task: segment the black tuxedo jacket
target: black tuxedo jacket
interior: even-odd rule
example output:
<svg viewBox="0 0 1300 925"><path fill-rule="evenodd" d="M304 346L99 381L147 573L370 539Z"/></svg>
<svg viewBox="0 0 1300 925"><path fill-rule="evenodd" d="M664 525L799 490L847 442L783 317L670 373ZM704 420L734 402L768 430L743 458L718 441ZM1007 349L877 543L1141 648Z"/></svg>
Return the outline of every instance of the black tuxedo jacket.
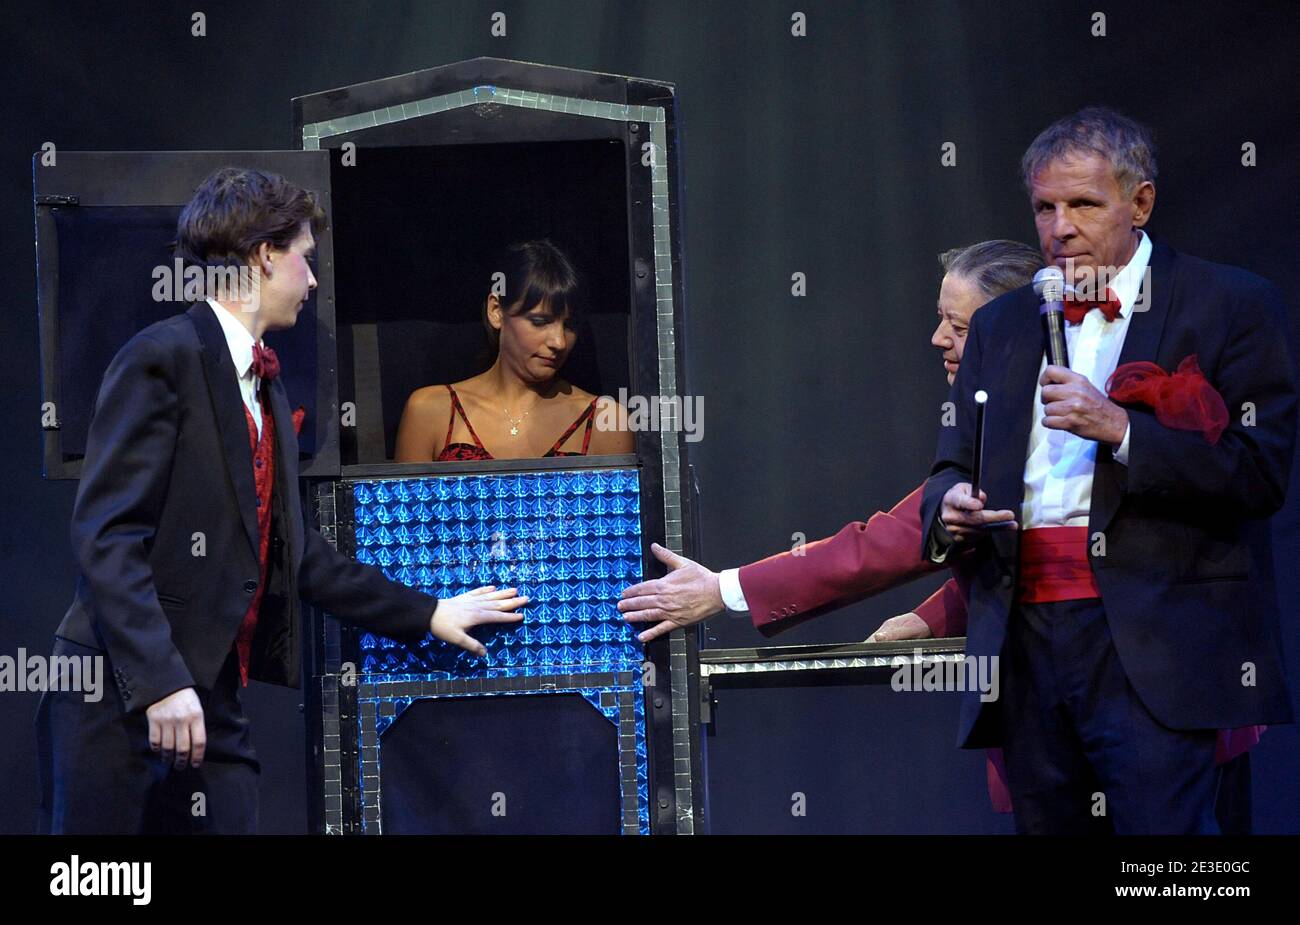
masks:
<svg viewBox="0 0 1300 925"><path fill-rule="evenodd" d="M1197 432L1166 428L1144 407L1128 406L1131 431L1127 466L1114 461L1109 445L1097 445L1088 537L1104 536L1104 545L1090 542L1091 563L1118 656L1136 693L1158 722L1175 729L1212 729L1293 721L1284 675L1268 518L1283 506L1295 443L1297 402L1283 297L1275 286L1251 273L1190 257L1155 242L1150 261L1148 310L1133 313L1118 362L1152 360L1171 373L1188 354L1197 354L1202 371L1225 400L1231 422L1213 447ZM1033 398L1044 347L1033 287L1023 287L984 306L976 314L949 400L955 403L956 426L943 428L921 508L925 535L934 527L943 496L953 485L971 479L975 391L987 390L984 476L988 509L1021 511L1031 416L1044 414ZM1001 655L1017 580L1019 531L991 531L955 562L971 578L967 652L973 656ZM999 744L998 703L982 703L976 691L964 693L958 744L971 748Z"/></svg>
<svg viewBox="0 0 1300 925"><path fill-rule="evenodd" d="M97 395L71 527L72 546L79 568L76 596L55 634L105 651L125 710L135 712L184 687L211 687L231 649L259 580L256 500L245 411L229 349L213 308L204 302L139 332L121 349L107 369ZM398 640L417 642L426 633L437 601L339 553L315 529L305 529L298 489L298 447L284 386L277 378L268 385L275 432L272 534L267 580L250 662L250 677L289 686L299 685L301 641L300 597L346 621Z"/></svg>

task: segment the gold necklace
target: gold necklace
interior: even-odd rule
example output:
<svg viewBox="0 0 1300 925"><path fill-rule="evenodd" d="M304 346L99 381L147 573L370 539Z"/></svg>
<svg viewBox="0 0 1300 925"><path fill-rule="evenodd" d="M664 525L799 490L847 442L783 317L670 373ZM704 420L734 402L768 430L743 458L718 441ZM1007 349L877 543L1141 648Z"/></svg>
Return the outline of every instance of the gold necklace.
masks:
<svg viewBox="0 0 1300 925"><path fill-rule="evenodd" d="M532 410L526 411L520 418L516 419L511 416L508 409L503 407L504 412L511 424L510 436L519 436L519 426Z"/></svg>

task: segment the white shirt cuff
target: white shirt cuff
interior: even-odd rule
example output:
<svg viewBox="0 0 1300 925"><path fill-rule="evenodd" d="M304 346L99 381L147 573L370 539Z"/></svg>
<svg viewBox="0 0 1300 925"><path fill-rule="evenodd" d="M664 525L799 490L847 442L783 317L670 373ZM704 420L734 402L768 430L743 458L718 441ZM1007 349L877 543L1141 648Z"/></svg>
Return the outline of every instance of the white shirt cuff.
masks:
<svg viewBox="0 0 1300 925"><path fill-rule="evenodd" d="M927 537L926 553L930 561L936 564L943 564L946 560L949 552L952 547L952 539L947 533L946 529L942 527L941 523L937 518ZM946 540L946 544L941 541L941 537Z"/></svg>
<svg viewBox="0 0 1300 925"><path fill-rule="evenodd" d="M728 610L746 612L749 608L743 593L739 579L739 569L734 568L721 571L719 577L720 592L724 603Z"/></svg>
<svg viewBox="0 0 1300 925"><path fill-rule="evenodd" d="M1131 423L1126 429L1122 442L1113 452L1113 457L1116 462L1127 466L1128 462L1129 444L1131 429Z"/></svg>

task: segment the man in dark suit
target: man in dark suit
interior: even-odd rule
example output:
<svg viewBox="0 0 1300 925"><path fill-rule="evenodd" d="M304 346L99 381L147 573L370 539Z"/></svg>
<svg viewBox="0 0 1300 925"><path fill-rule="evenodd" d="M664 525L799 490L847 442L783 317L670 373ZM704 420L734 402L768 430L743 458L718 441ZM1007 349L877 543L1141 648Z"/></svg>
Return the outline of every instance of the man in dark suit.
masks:
<svg viewBox="0 0 1300 925"><path fill-rule="evenodd" d="M1018 829L1023 832L1214 833L1216 730L1293 721L1283 670L1268 520L1284 503L1295 439L1296 398L1281 292L1254 274L1182 255L1144 235L1155 199L1153 150L1147 130L1112 110L1089 109L1063 119L1040 134L1021 161L1044 256L1089 297L1067 307L1068 369L1046 363L1036 295L1029 286L997 299L977 313L950 397L957 409L955 426L944 428L922 502L925 554L937 563L951 558L970 579L967 656L1000 660L1001 698L986 704L976 691L964 694L958 742L964 747L1003 746ZM1144 360L1173 371L1194 355L1204 378L1184 368L1170 388L1222 399L1227 422L1184 416L1162 401L1120 404L1108 397L1108 380L1119 365ZM982 492L971 495L976 390L988 392Z"/></svg>
<svg viewBox="0 0 1300 925"><path fill-rule="evenodd" d="M55 655L102 657L115 683L108 696L91 703L74 691L46 692L36 717L42 780L41 829L53 833L255 832L258 766L237 691L251 678L289 686L300 685L300 597L374 633L414 643L428 633L482 655L483 647L466 632L478 624L521 620L514 589L483 588L439 602L339 553L314 529L305 529L297 487L299 412L291 413L274 354L260 342L263 332L291 327L316 281L309 263L324 216L313 195L270 173L225 167L206 179L178 219L178 253L194 266L233 268L244 285L225 284L213 297L136 334L110 362L97 396L70 533L79 573L75 599L56 632Z"/></svg>

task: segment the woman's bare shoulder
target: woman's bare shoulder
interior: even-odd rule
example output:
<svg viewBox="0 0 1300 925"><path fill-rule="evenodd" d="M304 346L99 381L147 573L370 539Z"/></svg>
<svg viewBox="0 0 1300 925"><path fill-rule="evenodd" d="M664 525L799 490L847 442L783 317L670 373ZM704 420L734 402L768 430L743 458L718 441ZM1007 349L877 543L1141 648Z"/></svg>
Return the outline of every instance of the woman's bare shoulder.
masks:
<svg viewBox="0 0 1300 925"><path fill-rule="evenodd" d="M440 450L444 428L451 412L450 397L445 387L440 384L416 389L409 395L399 423L395 461L428 461Z"/></svg>
<svg viewBox="0 0 1300 925"><path fill-rule="evenodd" d="M450 404L450 395L446 386L441 384L419 387L408 396L407 408L417 413L429 413L448 408Z"/></svg>
<svg viewBox="0 0 1300 925"><path fill-rule="evenodd" d="M625 429L629 410L614 397L609 395L592 396L595 400L595 413L617 423L617 429Z"/></svg>
<svg viewBox="0 0 1300 925"><path fill-rule="evenodd" d="M592 402L597 396L577 386L570 383L566 383L565 392L565 399L579 408L584 408Z"/></svg>
<svg viewBox="0 0 1300 925"><path fill-rule="evenodd" d="M468 399L472 401L486 401L491 397L490 392L486 385L486 374L480 374L446 385L434 386L449 400L450 394L448 389L454 390L462 400Z"/></svg>
<svg viewBox="0 0 1300 925"><path fill-rule="evenodd" d="M616 399L608 395L602 395L596 398L594 411L595 427L590 452L594 455L633 453L635 445L634 436L628 429L628 413L626 408Z"/></svg>
<svg viewBox="0 0 1300 925"><path fill-rule="evenodd" d="M598 396L588 394L587 399L589 402L592 398L596 398L596 407L597 411L602 411L616 409L621 409L626 413L626 409L615 397L605 394Z"/></svg>

